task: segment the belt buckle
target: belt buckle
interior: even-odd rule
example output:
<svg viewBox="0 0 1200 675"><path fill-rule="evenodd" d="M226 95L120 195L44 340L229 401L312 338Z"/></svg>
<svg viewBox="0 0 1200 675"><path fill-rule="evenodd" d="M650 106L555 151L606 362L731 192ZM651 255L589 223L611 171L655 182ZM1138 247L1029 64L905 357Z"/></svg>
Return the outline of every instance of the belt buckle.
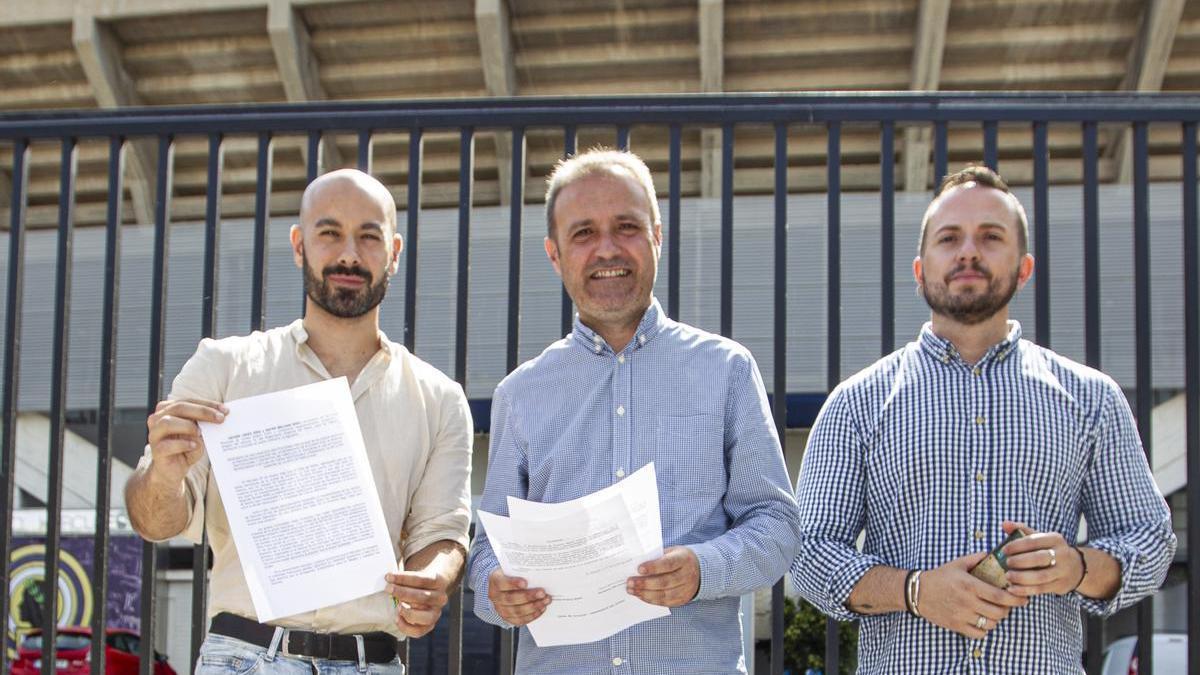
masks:
<svg viewBox="0 0 1200 675"><path fill-rule="evenodd" d="M291 630L285 628L280 649L280 651L283 655L290 656L297 656L290 652L290 642Z"/></svg>

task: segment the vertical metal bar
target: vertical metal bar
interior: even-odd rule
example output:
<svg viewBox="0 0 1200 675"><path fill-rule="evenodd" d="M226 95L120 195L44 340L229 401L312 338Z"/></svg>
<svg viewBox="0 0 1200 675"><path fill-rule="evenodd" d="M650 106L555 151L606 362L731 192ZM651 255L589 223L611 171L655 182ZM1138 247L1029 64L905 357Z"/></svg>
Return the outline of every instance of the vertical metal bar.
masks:
<svg viewBox="0 0 1200 675"><path fill-rule="evenodd" d="M96 531L94 536L92 579L94 596L97 600L97 608L92 619L91 662L93 675L105 675L106 665L105 656L107 619L106 602L108 587L112 458L113 454L112 415L115 402L115 378L119 281L119 263L125 153L125 141L121 136L110 138L109 149L107 205L100 382L97 425Z"/></svg>
<svg viewBox="0 0 1200 675"><path fill-rule="evenodd" d="M364 129L360 131L358 135L357 156L357 168L367 173L372 173L373 138L371 130Z"/></svg>
<svg viewBox="0 0 1200 675"><path fill-rule="evenodd" d="M827 141L827 343L827 390L831 391L840 382L840 194L841 190L840 169L841 122L829 122ZM829 619L826 623L826 637L825 672L838 673L840 661L839 627L836 621Z"/></svg>
<svg viewBox="0 0 1200 675"><path fill-rule="evenodd" d="M680 261L681 249L680 206L681 200L681 126L673 123L669 130L669 203L668 242L668 315L675 320L679 319L681 265Z"/></svg>
<svg viewBox="0 0 1200 675"><path fill-rule="evenodd" d="M948 134L947 123L944 121L937 121L934 125L934 169L935 173L934 186L936 190L948 172Z"/></svg>
<svg viewBox="0 0 1200 675"><path fill-rule="evenodd" d="M1098 142L1097 123L1089 121L1083 123L1083 197L1085 344L1085 357L1087 365L1097 369L1101 368L1100 277L1098 205ZM1087 649L1085 663L1086 672L1090 675L1100 675L1103 664L1103 651L1105 644L1105 619L1085 614Z"/></svg>
<svg viewBox="0 0 1200 675"><path fill-rule="evenodd" d="M253 262L251 309L251 331L263 330L265 323L266 301L267 249L266 245L270 216L270 201L272 174L272 156L273 138L271 132L263 131L258 134Z"/></svg>
<svg viewBox="0 0 1200 675"><path fill-rule="evenodd" d="M216 332L216 302L218 290L217 263L218 259L224 147L222 133L214 133L209 135L205 217L205 233L201 327L202 337L213 337ZM193 671L198 663L198 654L207 631L207 577L210 557L206 529L202 529L200 542L193 546L192 619L190 651L191 667Z"/></svg>
<svg viewBox="0 0 1200 675"><path fill-rule="evenodd" d="M732 337L733 261L733 220L734 128L733 123L726 123L722 130L722 160L721 229L720 314L720 334L727 337Z"/></svg>
<svg viewBox="0 0 1200 675"><path fill-rule="evenodd" d="M885 355L893 352L895 335L895 310L894 305L895 285L894 254L895 200L894 196L895 184L895 155L894 124L891 120L881 124L881 201L880 276L881 280L880 323L880 337L881 353Z"/></svg>
<svg viewBox="0 0 1200 675"><path fill-rule="evenodd" d="M5 573L4 580L0 585L0 605L6 613L10 605L10 592L8 580L8 562L11 558L12 513L15 493L15 456L20 343L23 293L23 271L25 240L25 223L30 151L27 139L16 139L13 144L12 175L12 191L10 205L10 216L4 357L3 412L2 444L3 470L0 483L3 487L2 503L5 517L0 518L0 551L3 555ZM9 672L7 647L0 649L0 673Z"/></svg>
<svg viewBox="0 0 1200 675"><path fill-rule="evenodd" d="M307 139L306 185L316 179L320 172L323 145L322 140L322 132L318 130L309 132Z"/></svg>
<svg viewBox="0 0 1200 675"><path fill-rule="evenodd" d="M410 130L409 141L409 156L406 215L407 225L406 229L405 252L406 257L405 276L404 346L411 352L415 352L416 295L418 258L418 230L421 205L421 192L423 133L421 127L415 127Z"/></svg>
<svg viewBox="0 0 1200 675"><path fill-rule="evenodd" d="M1200 557L1195 548L1200 540L1200 506L1200 218L1198 214L1197 187L1197 122L1185 122L1183 128L1183 229L1185 356L1185 388L1186 392L1185 435L1188 480L1187 497L1188 520L1187 535L1190 549L1188 557L1188 598L1187 615L1192 618L1188 623L1188 672L1200 671L1200 567Z"/></svg>
<svg viewBox="0 0 1200 675"><path fill-rule="evenodd" d="M158 151L155 220L155 233L152 270L151 341L149 353L147 399L147 416L154 410L163 393L163 370L167 281L167 259L171 188L173 181L173 167L174 139L170 134L158 137ZM156 586L158 545L146 541L143 546L141 600L140 607L141 623L140 662L139 671L141 675L151 675L154 663Z"/></svg>
<svg viewBox="0 0 1200 675"><path fill-rule="evenodd" d="M619 149L627 151L630 150L630 127L626 124L617 126L617 145Z"/></svg>
<svg viewBox="0 0 1200 675"><path fill-rule="evenodd" d="M508 305L506 371L511 372L518 364L520 301L520 280L522 220L525 172L524 160L525 142L525 128L516 126L513 130L512 147L510 214L510 236L508 282Z"/></svg>
<svg viewBox="0 0 1200 675"><path fill-rule="evenodd" d="M563 284L561 292L561 305L560 332L565 335L570 333L572 329L574 311L573 302ZM575 155L577 151L577 131L575 125L569 125L564 128L564 158L569 158Z"/></svg>
<svg viewBox="0 0 1200 675"><path fill-rule="evenodd" d="M772 413L782 450L786 457L787 437L787 348L787 214L788 128L786 123L776 123L775 128L774 191L774 309ZM772 586L771 605L770 671L772 675L782 675L784 662L784 579L780 579Z"/></svg>
<svg viewBox="0 0 1200 675"><path fill-rule="evenodd" d="M1153 406L1152 373L1150 245L1148 194L1148 128L1146 122L1135 122L1133 126L1134 150L1134 255L1136 407L1138 428L1148 464L1152 466L1152 431L1151 427ZM1140 672L1153 673L1153 614L1152 600L1138 604L1138 633L1137 650Z"/></svg>
<svg viewBox="0 0 1200 675"><path fill-rule="evenodd" d="M525 167L524 159L525 145L525 128L513 127L512 134L511 192L510 199L510 238L508 280L508 307L506 357L506 372L510 372L518 366L519 348L520 281L522 218L524 195ZM500 641L500 675L512 675L514 668L516 649L516 636L513 629L502 630Z"/></svg>
<svg viewBox="0 0 1200 675"><path fill-rule="evenodd" d="M52 358L47 499L47 522L45 542L45 611L43 619L42 674L49 675L56 673L56 639L58 619L59 593L57 581L58 562L61 544L62 491L69 324L76 175L77 171L77 140L73 137L65 137L61 140L56 277Z"/></svg>
<svg viewBox="0 0 1200 675"><path fill-rule="evenodd" d="M474 157L474 128L464 127L460 134L460 172L458 216L457 281L457 297L455 327L456 340L455 347L455 380L466 389L466 383L468 310L469 306L469 280L470 264L469 260L471 208L473 193Z"/></svg>
<svg viewBox="0 0 1200 675"><path fill-rule="evenodd" d="M994 120L983 121L984 161L985 165L998 172L998 122Z"/></svg>
<svg viewBox="0 0 1200 675"><path fill-rule="evenodd" d="M1100 312L1100 288L1098 196L1098 135L1096 122L1084 122L1083 127L1083 210L1084 255L1085 335L1085 356L1088 366L1100 368L1100 339L1101 335Z"/></svg>
<svg viewBox="0 0 1200 675"><path fill-rule="evenodd" d="M1051 331L1050 318L1050 252L1048 206L1048 157L1047 124L1041 120L1033 123L1034 205L1034 216L1032 226L1034 239L1033 250L1035 258L1040 264L1036 268L1035 291L1035 338L1037 343L1049 348Z"/></svg>
<svg viewBox="0 0 1200 675"><path fill-rule="evenodd" d="M467 386L467 337L469 298L469 261L470 223L474 168L474 129L465 126L460 133L459 218L457 262L457 297L455 323L455 379L465 392ZM459 579L457 591L451 595L448 609L450 626L448 652L448 672L452 675L459 675L462 671L462 642L464 625L463 604L463 579Z"/></svg>

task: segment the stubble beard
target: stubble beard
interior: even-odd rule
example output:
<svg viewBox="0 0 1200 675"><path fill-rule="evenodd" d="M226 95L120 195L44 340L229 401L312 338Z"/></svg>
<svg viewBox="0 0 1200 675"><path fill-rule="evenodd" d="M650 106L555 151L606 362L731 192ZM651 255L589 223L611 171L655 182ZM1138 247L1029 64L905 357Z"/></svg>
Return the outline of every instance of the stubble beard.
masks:
<svg viewBox="0 0 1200 675"><path fill-rule="evenodd" d="M304 290L307 297L324 310L335 317L349 319L361 317L377 307L385 297L390 278L385 271L377 283L372 283L372 274L363 268L340 265L331 265L323 269L321 277L317 277L304 252L303 257L303 268ZM364 278L366 282L365 289L334 288L326 278L331 274L354 275Z"/></svg>
<svg viewBox="0 0 1200 675"><path fill-rule="evenodd" d="M936 288L923 281L919 289L920 293L933 313L950 319L960 324L970 326L977 325L990 319L1007 306L1017 291L1019 275L1019 268L1013 270L1009 276L998 278L976 263L971 265L972 270L981 274L987 279L987 287L982 293L975 293L952 295L949 290L949 278L964 270L966 266L955 267ZM1006 286L1001 285L1006 278L1008 282Z"/></svg>

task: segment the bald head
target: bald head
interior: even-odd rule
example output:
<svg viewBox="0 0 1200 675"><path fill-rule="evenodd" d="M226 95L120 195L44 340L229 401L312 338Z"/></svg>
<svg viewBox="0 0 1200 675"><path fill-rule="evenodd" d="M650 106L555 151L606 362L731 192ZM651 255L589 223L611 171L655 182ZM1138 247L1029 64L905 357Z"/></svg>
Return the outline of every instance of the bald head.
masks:
<svg viewBox="0 0 1200 675"><path fill-rule="evenodd" d="M392 233L396 232L397 223L395 202L389 190L375 178L357 169L346 168L332 171L318 177L309 184L302 196L300 208L299 221L302 226L311 225L323 217L320 205L330 200L365 199L377 203L383 211Z"/></svg>

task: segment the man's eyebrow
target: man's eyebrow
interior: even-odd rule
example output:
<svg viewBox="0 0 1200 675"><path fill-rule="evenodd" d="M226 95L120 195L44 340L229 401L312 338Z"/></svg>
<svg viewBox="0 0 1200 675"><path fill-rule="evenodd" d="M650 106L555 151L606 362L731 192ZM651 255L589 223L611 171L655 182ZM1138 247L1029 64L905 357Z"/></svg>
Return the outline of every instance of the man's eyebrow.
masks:
<svg viewBox="0 0 1200 675"><path fill-rule="evenodd" d="M314 223L314 227L324 226L341 227L341 223L337 219L327 216L319 219Z"/></svg>
<svg viewBox="0 0 1200 675"><path fill-rule="evenodd" d="M580 227L589 226L593 224L593 220L590 218L584 218L567 224L566 228L568 231L580 228Z"/></svg>

